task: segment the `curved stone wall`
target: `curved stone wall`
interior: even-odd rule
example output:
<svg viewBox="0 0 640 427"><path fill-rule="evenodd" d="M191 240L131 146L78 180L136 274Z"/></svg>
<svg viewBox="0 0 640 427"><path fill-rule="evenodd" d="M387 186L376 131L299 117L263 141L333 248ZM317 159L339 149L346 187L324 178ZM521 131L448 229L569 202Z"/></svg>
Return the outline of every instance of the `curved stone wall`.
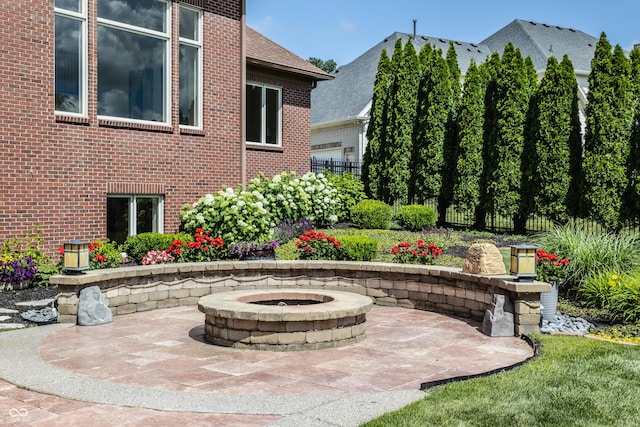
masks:
<svg viewBox="0 0 640 427"><path fill-rule="evenodd" d="M51 277L50 282L59 286L58 307L61 322L77 322L78 294L84 287L99 286L114 315L185 305L197 305L198 298L213 293L244 289L290 288L338 290L354 292L371 297L376 304L439 312L482 320L493 296L498 293L509 297L514 306L515 334L519 335L539 332L540 312L540 293L552 290L549 284L540 282L516 282L508 275L492 276L463 273L461 269L435 266L362 262L310 261L237 261L171 264L93 270L81 275L59 275Z"/></svg>

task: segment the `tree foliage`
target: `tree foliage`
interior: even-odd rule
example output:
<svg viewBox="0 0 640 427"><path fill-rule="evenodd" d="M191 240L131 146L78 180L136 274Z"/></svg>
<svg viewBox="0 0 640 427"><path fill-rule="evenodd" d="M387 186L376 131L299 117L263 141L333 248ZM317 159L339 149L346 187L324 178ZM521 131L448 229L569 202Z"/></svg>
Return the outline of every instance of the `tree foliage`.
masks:
<svg viewBox="0 0 640 427"><path fill-rule="evenodd" d="M387 125L385 136L384 160L382 163L381 178L385 184L382 198L387 204L392 204L396 201L406 202L408 195L408 184L410 176L410 161L412 141L413 125L416 109L416 98L420 69L416 52L411 41L407 42L403 50L400 38L395 47L392 59L392 80L390 88L388 103Z"/></svg>
<svg viewBox="0 0 640 427"><path fill-rule="evenodd" d="M332 59L324 60L315 57L311 57L306 61L314 65L327 73L330 73L336 70L337 66L336 62Z"/></svg>
<svg viewBox="0 0 640 427"><path fill-rule="evenodd" d="M456 155L455 180L453 191L453 202L459 211L474 211L480 204L480 197L482 193L481 183L484 167L483 150L484 108L484 97L486 90L486 76L483 72L484 68L480 69L476 66L475 61L472 59L466 74L463 93L458 116L459 120L459 135L460 141Z"/></svg>
<svg viewBox="0 0 640 427"><path fill-rule="evenodd" d="M418 202L423 202L440 194L442 182L444 163L444 147L447 134L447 126L451 113L453 101L453 95L450 80L449 67L440 50L432 50L429 56L427 72L423 73L419 85L416 117L413 135L412 160L411 166L412 172L409 198Z"/></svg>
<svg viewBox="0 0 640 427"><path fill-rule="evenodd" d="M568 218L568 198L570 186L571 147L576 138L580 139L578 112L573 108L577 103L577 85L571 61L566 55L560 64L555 57L549 58L544 76L536 93L532 105L531 151L525 150L525 164L530 167L525 174L529 185L524 186L523 192L531 203L530 210L560 222L566 222Z"/></svg>
<svg viewBox="0 0 640 427"><path fill-rule="evenodd" d="M626 217L630 219L637 219L640 214L640 49L636 48L631 51L629 57L631 64L631 73L630 77L631 89L631 106L633 114L630 143L630 153L628 165L628 193L625 199L627 202Z"/></svg>
<svg viewBox="0 0 640 427"><path fill-rule="evenodd" d="M596 46L591 66L592 70L589 79L588 103L586 109L586 129L583 168L583 196L584 210L610 229L617 229L620 225L623 194L627 186L627 163L629 155L629 143L631 132L632 111L630 107L630 64L619 45L613 49L603 32Z"/></svg>
<svg viewBox="0 0 640 427"><path fill-rule="evenodd" d="M492 140L489 149L491 160L489 173L488 194L489 198L487 208L490 212L507 216L513 216L519 213L522 177L521 166L521 158L524 146L525 126L531 90L529 76L525 67L525 63L519 50L509 43L506 47L502 59L501 73L497 77L496 98L496 119L495 136Z"/></svg>
<svg viewBox="0 0 640 427"><path fill-rule="evenodd" d="M367 137L368 143L363 157L362 178L365 192L369 198L380 198L382 193L381 188L380 176L381 160L380 149L383 144L384 130L386 128L387 98L390 77L389 75L391 64L385 48L381 53L376 75L368 128L367 129Z"/></svg>

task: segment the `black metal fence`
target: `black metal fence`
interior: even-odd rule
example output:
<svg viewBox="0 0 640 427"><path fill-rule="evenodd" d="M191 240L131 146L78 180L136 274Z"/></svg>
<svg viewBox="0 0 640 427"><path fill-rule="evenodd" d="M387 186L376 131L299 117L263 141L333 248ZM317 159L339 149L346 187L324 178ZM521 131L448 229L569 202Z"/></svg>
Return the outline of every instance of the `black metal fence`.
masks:
<svg viewBox="0 0 640 427"><path fill-rule="evenodd" d="M361 179L361 162L355 161L311 158L311 171L317 173L328 171L335 174L350 173ZM444 226L459 228L472 228L476 227L474 212L460 210L455 206L450 206L447 210ZM513 218L497 215L486 214L484 231L488 231L500 233L513 233L515 230ZM527 219L525 228L527 233L533 233L547 231L553 229L556 225L551 219L541 216L532 215ZM589 232L607 232L608 230L597 222L589 219L579 218L573 221L580 224ZM635 232L640 233L640 216L633 221L626 223L622 228L622 232ZM424 204L433 208L435 212L438 212L437 198L425 202ZM401 207L397 202L393 207L395 212Z"/></svg>
<svg viewBox="0 0 640 427"><path fill-rule="evenodd" d="M458 209L454 206L451 206L447 209L445 226L457 228L472 228L476 227L474 213ZM486 214L484 231L489 231L497 233L511 233L515 232L515 228L513 218L499 215ZM525 227L526 233L532 233L548 231L558 225L552 220L546 217L537 215L532 215L527 218ZM606 227L594 220L586 218L573 218L573 222L581 225L581 227L589 232L598 233L605 233L609 231ZM622 226L620 232L640 233L640 218L636 218L635 221L629 221ZM433 208L435 212L438 212L438 206L437 199L431 199L424 203L424 204ZM394 206L395 211L400 206Z"/></svg>
<svg viewBox="0 0 640 427"><path fill-rule="evenodd" d="M332 173L340 175L344 173L350 173L359 178L361 177L361 162L357 161L347 160L323 159L311 158L311 172L318 173L324 172L326 170Z"/></svg>

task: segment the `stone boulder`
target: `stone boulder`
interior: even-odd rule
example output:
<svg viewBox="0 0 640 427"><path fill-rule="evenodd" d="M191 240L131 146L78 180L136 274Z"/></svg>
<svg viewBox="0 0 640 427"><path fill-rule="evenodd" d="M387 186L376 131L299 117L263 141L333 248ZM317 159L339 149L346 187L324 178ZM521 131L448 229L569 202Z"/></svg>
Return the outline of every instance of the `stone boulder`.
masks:
<svg viewBox="0 0 640 427"><path fill-rule="evenodd" d="M496 246L490 243L475 243L468 249L466 258L463 265L462 271L466 273L492 275L506 274L506 270L502 255Z"/></svg>
<svg viewBox="0 0 640 427"><path fill-rule="evenodd" d="M80 291L78 306L77 324L83 326L93 326L113 322L113 316L111 311L107 305L99 287L97 286L91 286Z"/></svg>
<svg viewBox="0 0 640 427"><path fill-rule="evenodd" d="M515 326L514 322L513 305L509 298L504 295L495 294L492 298L490 306L485 312L481 331L486 335L493 337L503 337L514 336Z"/></svg>

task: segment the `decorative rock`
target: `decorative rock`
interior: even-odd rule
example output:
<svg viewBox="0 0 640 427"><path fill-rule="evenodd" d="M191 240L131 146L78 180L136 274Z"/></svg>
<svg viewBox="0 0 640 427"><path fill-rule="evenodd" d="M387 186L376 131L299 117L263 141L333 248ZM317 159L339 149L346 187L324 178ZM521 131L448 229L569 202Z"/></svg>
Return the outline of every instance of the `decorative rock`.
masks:
<svg viewBox="0 0 640 427"><path fill-rule="evenodd" d="M495 294L492 299L489 309L487 309L483 320L482 331L486 336L498 337L515 336L515 331L513 305L509 299L504 295Z"/></svg>
<svg viewBox="0 0 640 427"><path fill-rule="evenodd" d="M81 290L79 296L77 321L78 325L87 326L93 326L112 322L113 318L113 315L111 311L107 306L104 298L99 287L97 286L92 286Z"/></svg>
<svg viewBox="0 0 640 427"><path fill-rule="evenodd" d="M463 265L462 271L466 273L477 274L497 274L507 274L502 255L496 246L490 243L477 243L470 246L467 252L467 256Z"/></svg>
<svg viewBox="0 0 640 427"><path fill-rule="evenodd" d="M21 317L26 320L33 321L31 322L44 324L49 323L53 323L57 322L58 317L58 313L54 306L48 306L41 309L34 309L21 313Z"/></svg>
<svg viewBox="0 0 640 427"><path fill-rule="evenodd" d="M0 308L0 314L14 314L18 313L18 310L2 308Z"/></svg>

